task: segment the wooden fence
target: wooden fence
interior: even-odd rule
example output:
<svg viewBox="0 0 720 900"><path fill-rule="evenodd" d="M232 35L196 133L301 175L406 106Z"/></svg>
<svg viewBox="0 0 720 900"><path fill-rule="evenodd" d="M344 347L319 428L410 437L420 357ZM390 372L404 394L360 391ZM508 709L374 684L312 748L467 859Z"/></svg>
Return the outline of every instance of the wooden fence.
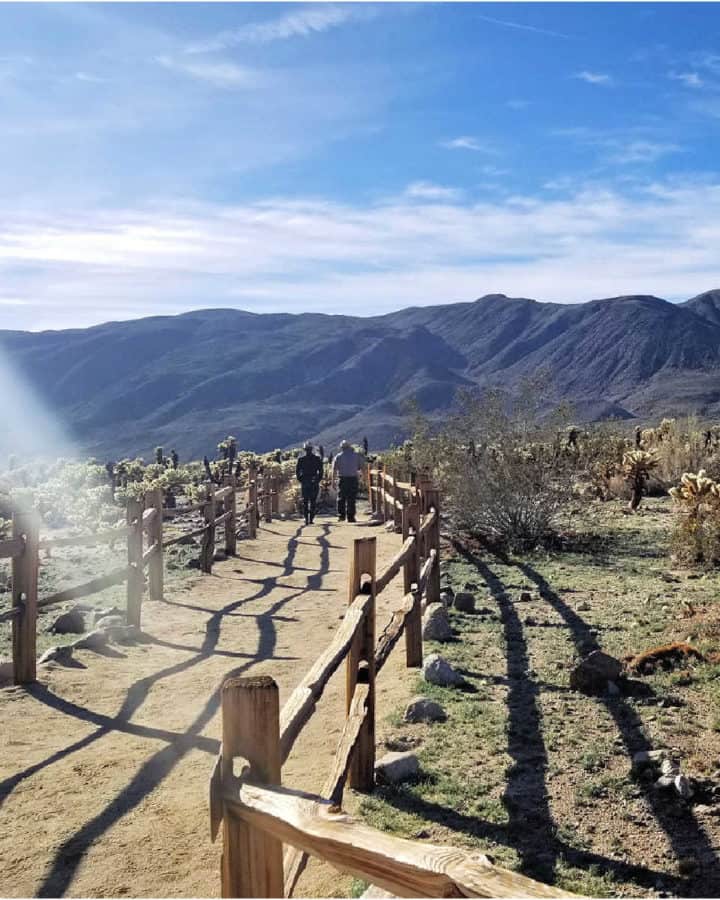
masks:
<svg viewBox="0 0 720 900"><path fill-rule="evenodd" d="M210 780L210 834L213 841L223 824L222 897L290 897L309 855L314 855L349 873L399 896L563 897L572 895L492 865L486 857L463 850L397 838L371 828L351 818L340 809L345 784L359 791L371 791L375 783L375 681L397 641L404 633L406 666L419 668L423 659L421 612L423 597L429 602L439 599L439 493L429 482L405 483L393 480L389 491L384 490L388 474L370 469L369 482L372 509L397 524L404 537L403 547L382 573L376 574L376 537L354 540L348 580L348 610L332 641L280 709L277 685L271 677L228 677L222 687L222 746ZM311 717L327 683L345 660L345 723L321 797L281 786L281 769L299 735ZM375 599L402 570L405 593L376 639ZM289 845L283 859L283 844Z"/></svg>
<svg viewBox="0 0 720 900"><path fill-rule="evenodd" d="M140 500L128 500L126 525L99 531L89 535L40 539L37 514L21 510L13 514L12 539L0 541L0 558L12 558L12 601L10 609L0 613L0 622L12 621L13 683L24 684L36 681L37 614L39 609L85 597L115 585L126 583L126 622L140 628L146 570L148 600L157 601L163 600L164 580L164 549L202 534L200 568L205 573L211 573L215 552L216 528L224 526L225 554L235 555L238 517L246 517L248 538L255 539L260 518L269 523L278 509L280 479L276 473L259 474L250 469L244 507L237 509L238 487L234 476L226 476L224 485L218 489L212 484L207 484L205 500L185 507L164 508L162 488L150 491ZM120 540L127 541L127 564L83 583L40 598L38 592L39 551L62 547L85 547ZM164 533L165 520L196 512L202 513L205 524L193 530L166 537Z"/></svg>

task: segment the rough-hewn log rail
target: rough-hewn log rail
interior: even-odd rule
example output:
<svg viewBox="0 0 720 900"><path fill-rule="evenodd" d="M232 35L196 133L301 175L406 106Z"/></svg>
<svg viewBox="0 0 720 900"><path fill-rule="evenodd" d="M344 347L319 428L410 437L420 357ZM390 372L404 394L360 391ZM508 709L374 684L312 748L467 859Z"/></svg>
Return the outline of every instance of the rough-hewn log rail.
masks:
<svg viewBox="0 0 720 900"><path fill-rule="evenodd" d="M423 534L432 526L435 521L437 513L435 509L431 509L422 519L419 528L419 533Z"/></svg>
<svg viewBox="0 0 720 900"><path fill-rule="evenodd" d="M415 536L410 536L404 543L400 550L388 565L384 572L376 578L376 594L382 592L399 572L404 563L411 553L415 552Z"/></svg>
<svg viewBox="0 0 720 900"><path fill-rule="evenodd" d="M225 789L223 795L226 817L241 821L305 852L322 858L338 869L402 897L566 898L576 896L549 885L539 883L524 876L493 865L485 856L455 848L412 841L387 834L358 822L333 803L320 797L281 787L263 787L242 782L237 790Z"/></svg>
<svg viewBox="0 0 720 900"><path fill-rule="evenodd" d="M200 502L189 506L169 508L163 508L163 516L168 518L190 514L201 510L204 506L204 502Z"/></svg>
<svg viewBox="0 0 720 900"><path fill-rule="evenodd" d="M60 537L41 539L38 543L38 549L43 550L64 547L70 547L91 546L95 544L115 541L120 539L124 539L128 536L130 526L122 525L88 535Z"/></svg>
<svg viewBox="0 0 720 900"><path fill-rule="evenodd" d="M148 548L144 552L142 558L142 566L144 567L153 557L157 555L162 545L158 543L154 543Z"/></svg>
<svg viewBox="0 0 720 900"><path fill-rule="evenodd" d="M60 591L39 600L36 605L40 608L81 598L105 589L106 588L124 582L128 577L131 567L127 565L113 570L105 575L98 577L78 586Z"/></svg>
<svg viewBox="0 0 720 900"><path fill-rule="evenodd" d="M9 621L21 615L22 609L20 606L16 606L0 613L0 623L2 622Z"/></svg>
<svg viewBox="0 0 720 900"><path fill-rule="evenodd" d="M368 684L356 684L353 698L338 746L331 771L323 786L322 797L332 803L341 804L343 791L352 755L367 713L367 704L369 689ZM285 879L285 895L290 897L297 880L307 864L308 854L293 847L286 852L284 861Z"/></svg>
<svg viewBox="0 0 720 900"><path fill-rule="evenodd" d="M423 565L418 578L418 588L422 594L425 591L428 579L431 571L435 563L437 555L435 549L431 549L429 556Z"/></svg>
<svg viewBox="0 0 720 900"><path fill-rule="evenodd" d="M23 539L20 537L12 539L0 541L0 559L5 558L13 558L21 555L24 551L25 544Z"/></svg>
<svg viewBox="0 0 720 900"><path fill-rule="evenodd" d="M375 663L376 675L380 672L395 645L404 631L406 617L413 609L415 598L413 592L404 596L400 604L393 611L389 620L378 639L375 654Z"/></svg>
<svg viewBox="0 0 720 900"><path fill-rule="evenodd" d="M359 594L348 608L331 644L318 658L309 671L287 700L280 714L280 753L282 763L286 761L296 739L314 711L327 683L345 657L370 606L373 598L367 594Z"/></svg>

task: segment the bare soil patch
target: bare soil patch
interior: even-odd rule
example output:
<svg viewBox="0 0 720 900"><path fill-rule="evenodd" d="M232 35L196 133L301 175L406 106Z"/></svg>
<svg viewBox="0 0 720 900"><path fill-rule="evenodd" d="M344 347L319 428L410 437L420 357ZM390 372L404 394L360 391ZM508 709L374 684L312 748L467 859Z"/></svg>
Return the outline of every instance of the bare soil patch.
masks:
<svg viewBox="0 0 720 900"><path fill-rule="evenodd" d="M0 803L2 807L0 895L7 896L218 896L220 847L209 840L207 783L219 742L218 688L226 673L270 674L279 682L282 703L318 654L329 643L347 604L348 546L368 530L319 516L315 525L304 527L296 520L278 521L262 528L256 541L240 541L237 557L215 564L212 576L179 574L169 580L164 603L143 605L144 640L102 654L77 650L75 666L42 666L39 683L28 689L7 686L0 690ZM319 792L327 773L342 727L344 674L341 670L332 680L313 720L302 734L284 770L283 783ZM378 682L379 737L392 727L381 719L408 695L415 675L405 669L403 647L397 649ZM296 892L307 895L348 896L352 882L325 865L312 861ZM378 565L381 569L397 551L401 538L373 528L378 538ZM381 627L403 589L399 578L378 599L378 623ZM348 792L345 805L352 810L358 801Z"/></svg>

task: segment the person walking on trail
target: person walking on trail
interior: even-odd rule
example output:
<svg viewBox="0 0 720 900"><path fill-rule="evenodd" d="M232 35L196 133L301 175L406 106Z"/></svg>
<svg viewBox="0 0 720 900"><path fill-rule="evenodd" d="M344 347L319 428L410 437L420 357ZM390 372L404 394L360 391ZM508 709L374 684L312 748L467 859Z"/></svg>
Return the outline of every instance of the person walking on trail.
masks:
<svg viewBox="0 0 720 900"><path fill-rule="evenodd" d="M344 521L347 515L347 522L356 522L356 501L359 483L359 473L362 465L361 457L353 448L347 440L343 440L341 444L341 451L335 458L332 465L333 486L336 486L339 479L338 499L337 504L338 521Z"/></svg>
<svg viewBox="0 0 720 900"><path fill-rule="evenodd" d="M313 446L309 441L304 444L305 455L298 458L296 469L296 476L301 485L301 492L305 524L313 524L315 515L317 500L322 473L322 460L313 453Z"/></svg>

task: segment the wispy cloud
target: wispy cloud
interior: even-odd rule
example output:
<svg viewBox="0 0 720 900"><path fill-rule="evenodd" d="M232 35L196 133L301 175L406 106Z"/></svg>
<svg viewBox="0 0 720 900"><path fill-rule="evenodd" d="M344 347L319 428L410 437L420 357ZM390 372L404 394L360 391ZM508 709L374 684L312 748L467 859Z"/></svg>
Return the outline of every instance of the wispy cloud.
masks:
<svg viewBox="0 0 720 900"><path fill-rule="evenodd" d="M198 204L163 208L85 212L55 210L40 217L5 216L0 227L0 262L5 296L43 308L43 324L57 324L71 311L74 325L108 318L122 309L125 317L193 308L208 303L258 309L333 311L339 296L361 313L385 311L407 304L447 302L494 291L564 301L637 292L674 297L693 295L720 280L720 267L715 249L720 241L720 181L707 180L701 184L671 179L623 191L600 184L580 186L545 199L522 195L482 202L402 195L386 197L371 205L282 197L240 205Z"/></svg>
<svg viewBox="0 0 720 900"><path fill-rule="evenodd" d="M463 193L460 189L443 186L425 181L418 181L410 184L405 191L405 196L417 199L433 201L445 201L458 200Z"/></svg>
<svg viewBox="0 0 720 900"><path fill-rule="evenodd" d="M697 88L703 87L705 83L696 72L682 72L680 73L670 72L668 76L670 79L681 82L688 87Z"/></svg>
<svg viewBox="0 0 720 900"><path fill-rule="evenodd" d="M529 101L521 99L512 99L507 101L505 105L509 108L515 110L522 110L526 108L530 105Z"/></svg>
<svg viewBox="0 0 720 900"><path fill-rule="evenodd" d="M571 35L544 28L507 20L498 19L496 18L478 14L477 18L484 21L509 28L521 30L558 38L567 39L571 39Z"/></svg>
<svg viewBox="0 0 720 900"><path fill-rule="evenodd" d="M187 61L167 56L158 56L154 60L165 68L170 69L221 88L242 89L256 87L261 79L261 75L257 70L224 61L204 62Z"/></svg>
<svg viewBox="0 0 720 900"><path fill-rule="evenodd" d="M353 20L367 19L376 13L373 7L366 8L350 4L341 6L328 4L317 7L305 7L274 19L244 25L236 29L224 31L205 41L200 41L190 44L186 49L188 53L199 53L212 52L243 44L262 44L289 39L295 37L306 37L324 32Z"/></svg>
<svg viewBox="0 0 720 900"><path fill-rule="evenodd" d="M594 85L609 85L613 83L613 79L609 74L592 72L593 71L583 70L583 71L576 73L573 77Z"/></svg>
<svg viewBox="0 0 720 900"><path fill-rule="evenodd" d="M472 136L461 136L456 138L440 142L440 146L449 149L460 149L486 153L496 153L495 149L489 142L481 140Z"/></svg>
<svg viewBox="0 0 720 900"><path fill-rule="evenodd" d="M669 155L684 152L684 147L673 143L667 143L644 140L634 140L624 144L617 142L609 141L604 145L610 148L616 148L608 157L609 161L620 163L651 163Z"/></svg>

